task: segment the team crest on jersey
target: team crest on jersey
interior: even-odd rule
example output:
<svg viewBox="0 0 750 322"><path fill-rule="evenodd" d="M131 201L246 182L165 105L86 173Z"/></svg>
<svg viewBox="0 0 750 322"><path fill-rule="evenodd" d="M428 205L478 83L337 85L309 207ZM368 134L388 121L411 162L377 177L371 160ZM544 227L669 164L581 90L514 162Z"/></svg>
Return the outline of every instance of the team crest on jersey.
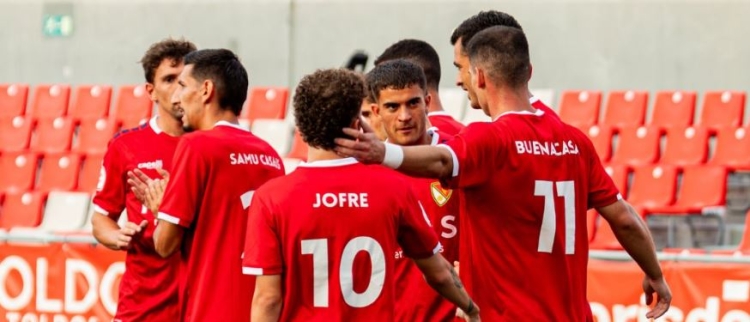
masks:
<svg viewBox="0 0 750 322"><path fill-rule="evenodd" d="M437 205L442 207L447 203L450 198L452 194L452 189L444 189L439 182L433 182L430 186L431 194L433 198Z"/></svg>

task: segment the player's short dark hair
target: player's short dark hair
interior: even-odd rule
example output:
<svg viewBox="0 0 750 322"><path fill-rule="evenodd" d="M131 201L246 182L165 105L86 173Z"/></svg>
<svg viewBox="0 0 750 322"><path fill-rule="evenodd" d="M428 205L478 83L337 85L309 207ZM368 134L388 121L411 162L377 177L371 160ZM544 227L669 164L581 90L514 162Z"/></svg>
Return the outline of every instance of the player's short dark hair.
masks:
<svg viewBox="0 0 750 322"><path fill-rule="evenodd" d="M530 64L528 43L523 31L517 28L502 26L494 26L481 31L472 38L467 45L466 51L472 66L480 66L487 72L487 76L495 82L501 84L516 88L527 83L530 77Z"/></svg>
<svg viewBox="0 0 750 322"><path fill-rule="evenodd" d="M428 43L424 41L415 39L405 39L397 42L388 47L375 61L376 66L384 62L399 59L406 59L420 66L425 74L426 84L429 89L436 90L438 89L441 76L441 69L439 56L435 49Z"/></svg>
<svg viewBox="0 0 750 322"><path fill-rule="evenodd" d="M153 44L149 48L139 62L143 65L144 75L147 82L153 84L156 71L160 64L166 59L172 60L174 66L182 62L184 57L189 53L195 51L197 48L193 43L184 39L173 39L169 38Z"/></svg>
<svg viewBox="0 0 750 322"><path fill-rule="evenodd" d="M419 66L407 60L401 59L395 59L375 66L371 71L367 73L366 78L367 86L374 103L378 102L380 91L388 88L399 89L403 89L413 85L418 85L424 90L426 90L426 82L424 73Z"/></svg>
<svg viewBox="0 0 750 322"><path fill-rule="evenodd" d="M347 69L326 69L317 71L304 77L296 87L293 99L293 108L296 125L304 141L312 147L327 150L333 150L336 146L334 140L345 136L343 129L351 126L353 121L359 117L361 105L366 94L364 82L361 75Z"/></svg>
<svg viewBox="0 0 750 322"><path fill-rule="evenodd" d="M236 55L231 51L227 49L204 49L192 52L184 57L185 65L193 65L192 77L201 82L207 79L213 80L220 107L224 109L230 109L235 115L239 115L243 105L247 97L248 87L248 74Z"/></svg>
<svg viewBox="0 0 750 322"><path fill-rule="evenodd" d="M503 26L515 28L523 30L521 26L514 17L506 13L494 10L482 11L475 15L463 21L453 32L450 39L451 45L455 45L458 40L460 40L465 53L468 42L479 32L487 28L495 26Z"/></svg>

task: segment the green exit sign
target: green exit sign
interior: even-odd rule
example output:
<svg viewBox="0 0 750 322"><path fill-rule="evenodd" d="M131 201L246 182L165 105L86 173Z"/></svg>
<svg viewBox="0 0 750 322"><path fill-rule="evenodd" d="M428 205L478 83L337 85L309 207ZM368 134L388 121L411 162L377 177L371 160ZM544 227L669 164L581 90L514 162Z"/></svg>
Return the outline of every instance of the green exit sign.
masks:
<svg viewBox="0 0 750 322"><path fill-rule="evenodd" d="M73 30L73 19L71 15L45 15L43 19L43 34L48 37L66 37L70 36Z"/></svg>

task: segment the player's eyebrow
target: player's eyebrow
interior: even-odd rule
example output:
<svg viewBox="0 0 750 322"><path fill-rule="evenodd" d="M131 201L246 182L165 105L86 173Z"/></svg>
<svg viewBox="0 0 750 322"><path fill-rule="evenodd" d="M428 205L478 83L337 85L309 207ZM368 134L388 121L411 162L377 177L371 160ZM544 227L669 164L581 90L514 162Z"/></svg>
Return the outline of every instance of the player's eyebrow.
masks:
<svg viewBox="0 0 750 322"><path fill-rule="evenodd" d="M407 104L410 105L416 104L420 102L421 98L422 97L415 97L407 101Z"/></svg>
<svg viewBox="0 0 750 322"><path fill-rule="evenodd" d="M461 68L461 65L459 63L454 61L453 64L455 67L460 68Z"/></svg>

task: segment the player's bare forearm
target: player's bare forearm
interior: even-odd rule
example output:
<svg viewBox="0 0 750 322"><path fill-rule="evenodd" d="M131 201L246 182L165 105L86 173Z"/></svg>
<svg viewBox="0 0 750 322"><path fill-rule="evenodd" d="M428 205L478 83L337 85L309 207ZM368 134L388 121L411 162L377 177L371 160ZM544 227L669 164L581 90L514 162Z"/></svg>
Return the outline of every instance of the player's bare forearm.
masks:
<svg viewBox="0 0 750 322"><path fill-rule="evenodd" d="M624 201L620 200L608 206L597 209L606 221L607 220L621 245L636 262L647 276L652 279L659 279L663 277L661 269L656 255L655 248L651 235L645 223L632 207Z"/></svg>
<svg viewBox="0 0 750 322"><path fill-rule="evenodd" d="M452 156L448 149L443 147L431 146L410 146L408 147L403 147L403 152L404 156L402 164L397 170L410 176L417 177L421 177L439 179L450 179L453 171L453 161Z"/></svg>
<svg viewBox="0 0 750 322"><path fill-rule="evenodd" d="M428 284L442 296L471 316L478 315L479 308L475 306L472 300L466 291L458 275L451 264L440 255L437 254L425 259L413 260L423 273Z"/></svg>
<svg viewBox="0 0 750 322"><path fill-rule="evenodd" d="M119 250L118 240L117 235L120 228L116 222L102 213L95 212L91 220L94 238L101 244L108 248L115 250Z"/></svg>
<svg viewBox="0 0 750 322"><path fill-rule="evenodd" d="M281 275L267 275L265 276L257 276L256 285L252 303L251 316L251 322L274 322L278 321L280 317L283 300L281 292Z"/></svg>
<svg viewBox="0 0 750 322"><path fill-rule="evenodd" d="M160 219L159 222L155 230L153 238L156 252L162 257L166 258L172 255L178 248L182 242L184 230L182 227Z"/></svg>

